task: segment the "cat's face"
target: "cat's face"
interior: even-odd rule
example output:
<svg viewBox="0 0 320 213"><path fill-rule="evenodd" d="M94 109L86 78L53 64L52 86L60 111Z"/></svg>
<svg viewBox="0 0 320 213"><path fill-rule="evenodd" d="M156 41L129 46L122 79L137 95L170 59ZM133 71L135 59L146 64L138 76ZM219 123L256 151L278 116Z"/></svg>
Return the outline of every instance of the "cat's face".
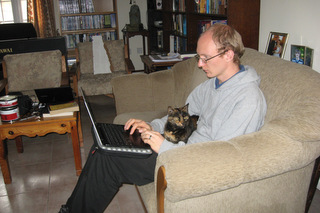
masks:
<svg viewBox="0 0 320 213"><path fill-rule="evenodd" d="M168 108L168 122L169 122L173 125L177 126L178 127L182 127L186 126L188 122L190 117L189 118L188 109L188 104L183 107L178 108L174 108L170 106Z"/></svg>

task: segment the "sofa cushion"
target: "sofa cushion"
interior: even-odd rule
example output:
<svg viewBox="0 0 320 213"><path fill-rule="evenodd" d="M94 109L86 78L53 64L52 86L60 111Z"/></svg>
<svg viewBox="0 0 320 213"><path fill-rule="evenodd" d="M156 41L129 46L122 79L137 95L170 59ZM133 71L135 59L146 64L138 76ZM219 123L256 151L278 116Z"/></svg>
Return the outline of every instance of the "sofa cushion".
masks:
<svg viewBox="0 0 320 213"><path fill-rule="evenodd" d="M104 46L107 52L107 54L109 58L110 64L110 68L112 72L122 71L125 70L125 65L124 48L124 44L123 40L109 40L111 41L106 41L104 42Z"/></svg>

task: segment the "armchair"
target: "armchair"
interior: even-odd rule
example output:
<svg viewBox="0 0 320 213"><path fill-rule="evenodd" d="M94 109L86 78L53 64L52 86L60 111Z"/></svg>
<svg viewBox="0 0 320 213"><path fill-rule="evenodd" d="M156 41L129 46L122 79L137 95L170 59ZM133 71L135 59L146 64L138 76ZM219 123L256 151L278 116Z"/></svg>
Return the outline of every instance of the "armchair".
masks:
<svg viewBox="0 0 320 213"><path fill-rule="evenodd" d="M247 48L242 59L242 64L253 66L261 77L261 83L260 87L266 98L268 109L264 126L257 132L237 137L227 141L203 142L167 151L158 156L155 172L155 183L137 187L148 212L276 212L307 212L310 205L319 175L318 165L320 153L320 74L306 66L297 64L264 54L252 49ZM191 90L200 83L206 80L206 75L198 68L195 58L175 64L172 70L167 70L150 74L141 74L119 77L112 79L112 83L115 99L117 115L113 123L123 123L132 117L150 121L166 114L167 105L182 106ZM131 85L129 89L122 85Z"/></svg>
<svg viewBox="0 0 320 213"><path fill-rule="evenodd" d="M77 96L79 95L78 88L82 87L87 95L99 95L103 94L105 95L112 94L112 88L110 82L113 77L129 74L135 69L133 65L125 51L126 45L124 45L123 40L112 40L110 41L104 41L104 47L107 53L110 63L110 68L106 66L106 70L111 70L111 73L98 74L94 74L93 56L92 43L88 42L79 43L76 49L76 68L75 74L73 77L74 90Z"/></svg>

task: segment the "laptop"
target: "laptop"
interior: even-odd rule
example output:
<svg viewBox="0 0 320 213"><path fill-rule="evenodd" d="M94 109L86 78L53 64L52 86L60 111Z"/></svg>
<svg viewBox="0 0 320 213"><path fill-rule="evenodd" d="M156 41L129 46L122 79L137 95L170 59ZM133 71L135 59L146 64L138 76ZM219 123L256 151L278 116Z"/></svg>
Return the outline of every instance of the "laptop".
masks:
<svg viewBox="0 0 320 213"><path fill-rule="evenodd" d="M91 109L87 101L87 99L81 87L79 92L81 92L86 109L93 127L93 133L95 138L94 142L96 146L97 150L110 154L114 154L118 156L135 157L147 157L152 154L152 150L149 145L143 142L141 138L141 134L137 130L130 136L130 130L124 130L124 125L120 125L107 123L98 123L96 122Z"/></svg>
<svg viewBox="0 0 320 213"><path fill-rule="evenodd" d="M71 87L68 86L66 87L47 88L41 89L35 89L35 92L38 99L39 103L50 105L59 104L70 102L74 100L74 95Z"/></svg>

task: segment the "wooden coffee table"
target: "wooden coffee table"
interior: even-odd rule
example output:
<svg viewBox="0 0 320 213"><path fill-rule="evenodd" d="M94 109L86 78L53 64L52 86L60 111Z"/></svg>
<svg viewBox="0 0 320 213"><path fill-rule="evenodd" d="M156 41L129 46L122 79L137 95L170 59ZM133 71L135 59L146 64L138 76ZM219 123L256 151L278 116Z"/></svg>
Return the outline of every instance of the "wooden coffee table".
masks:
<svg viewBox="0 0 320 213"><path fill-rule="evenodd" d="M21 153L23 152L23 146L21 138L22 135L30 137L43 136L49 133L56 133L61 134L70 133L72 138L73 151L75 164L76 174L79 176L82 170L80 149L79 134L80 132L80 140L82 140L81 126L78 130L78 116L81 114L78 112L74 112L73 116L58 117L48 118L32 119L24 121L20 121L12 123L3 123L0 126L0 163L3 176L5 184L11 184L11 177L8 160L7 152L8 152L6 144L8 139L16 139L16 144L18 152Z"/></svg>

